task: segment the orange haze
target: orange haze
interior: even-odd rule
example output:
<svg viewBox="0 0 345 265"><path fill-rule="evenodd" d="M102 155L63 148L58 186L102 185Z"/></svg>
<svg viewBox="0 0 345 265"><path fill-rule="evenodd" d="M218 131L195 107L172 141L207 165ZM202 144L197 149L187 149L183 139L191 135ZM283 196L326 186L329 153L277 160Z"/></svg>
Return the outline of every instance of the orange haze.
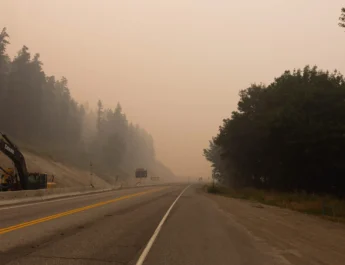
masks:
<svg viewBox="0 0 345 265"><path fill-rule="evenodd" d="M101 98L107 107L114 107L120 101L128 118L146 128L154 136L157 156L177 174L197 176L201 174L209 175L209 165L202 156L202 149L208 146L208 140L216 134L222 119L228 117L236 107L238 92L254 82L269 82L285 70L315 64L322 68L332 70L336 68L345 74L345 32L337 26L341 7L345 5L344 0L289 0L246 0L242 1L228 0L147 0L143 1L89 0L0 0L0 26L6 26L10 36L9 54L13 57L23 44L27 45L32 53L40 52L46 74L67 77L72 95L80 102L90 102L93 106Z"/></svg>

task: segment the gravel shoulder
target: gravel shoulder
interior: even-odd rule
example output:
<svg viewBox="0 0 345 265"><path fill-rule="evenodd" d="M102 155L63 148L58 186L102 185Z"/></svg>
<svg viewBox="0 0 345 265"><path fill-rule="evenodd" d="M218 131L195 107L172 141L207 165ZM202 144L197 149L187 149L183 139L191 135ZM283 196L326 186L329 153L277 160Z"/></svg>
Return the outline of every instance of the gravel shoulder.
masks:
<svg viewBox="0 0 345 265"><path fill-rule="evenodd" d="M246 230L255 240L265 253L271 252L272 255L279 256L287 264L316 265L340 265L345 264L345 225L340 223L336 223L319 218L315 216L311 216L286 209L264 205L248 201L230 198L222 196L209 194L204 194L215 203L218 210L225 214L240 227Z"/></svg>

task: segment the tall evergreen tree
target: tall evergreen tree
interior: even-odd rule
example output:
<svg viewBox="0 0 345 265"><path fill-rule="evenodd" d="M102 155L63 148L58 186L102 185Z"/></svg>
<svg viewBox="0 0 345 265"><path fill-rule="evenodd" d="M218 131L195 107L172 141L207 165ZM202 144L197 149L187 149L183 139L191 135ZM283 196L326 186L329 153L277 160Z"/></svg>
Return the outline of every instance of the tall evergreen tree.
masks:
<svg viewBox="0 0 345 265"><path fill-rule="evenodd" d="M13 138L32 147L37 151L41 150L49 153L62 161L82 167L88 168L91 159L96 173L111 176L120 172L130 176L138 165L154 169L158 167L161 171L171 175L171 172L155 160L153 142L152 137L142 129L129 123L119 102L114 109L105 109L101 100L97 101L97 109L95 113L87 106L80 105L73 99L68 86L68 80L64 77L57 79L53 76L47 76L43 70L43 64L38 53L32 56L27 46L23 46L13 60L7 56L6 51L9 36L5 27L0 34L0 131L7 133Z"/></svg>

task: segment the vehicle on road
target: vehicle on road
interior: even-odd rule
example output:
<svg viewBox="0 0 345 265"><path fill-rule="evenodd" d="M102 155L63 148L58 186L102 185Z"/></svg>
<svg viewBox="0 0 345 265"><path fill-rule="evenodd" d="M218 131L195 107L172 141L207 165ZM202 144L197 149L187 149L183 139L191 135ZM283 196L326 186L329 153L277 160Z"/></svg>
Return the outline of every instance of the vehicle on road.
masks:
<svg viewBox="0 0 345 265"><path fill-rule="evenodd" d="M147 169L143 168L137 168L135 172L136 179L137 178L146 178L147 176Z"/></svg>

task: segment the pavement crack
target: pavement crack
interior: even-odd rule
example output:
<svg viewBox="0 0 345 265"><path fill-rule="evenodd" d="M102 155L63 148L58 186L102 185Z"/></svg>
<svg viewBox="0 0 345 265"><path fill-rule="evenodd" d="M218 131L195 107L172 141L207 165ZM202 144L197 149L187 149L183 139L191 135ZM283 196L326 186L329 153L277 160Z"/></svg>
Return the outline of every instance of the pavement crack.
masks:
<svg viewBox="0 0 345 265"><path fill-rule="evenodd" d="M35 255L30 255L30 257L44 258L47 259L55 259L72 260L81 260L98 262L117 263L121 265L125 265L126 263L114 260L99 259L95 258L81 258L71 257L57 256L53 256Z"/></svg>

